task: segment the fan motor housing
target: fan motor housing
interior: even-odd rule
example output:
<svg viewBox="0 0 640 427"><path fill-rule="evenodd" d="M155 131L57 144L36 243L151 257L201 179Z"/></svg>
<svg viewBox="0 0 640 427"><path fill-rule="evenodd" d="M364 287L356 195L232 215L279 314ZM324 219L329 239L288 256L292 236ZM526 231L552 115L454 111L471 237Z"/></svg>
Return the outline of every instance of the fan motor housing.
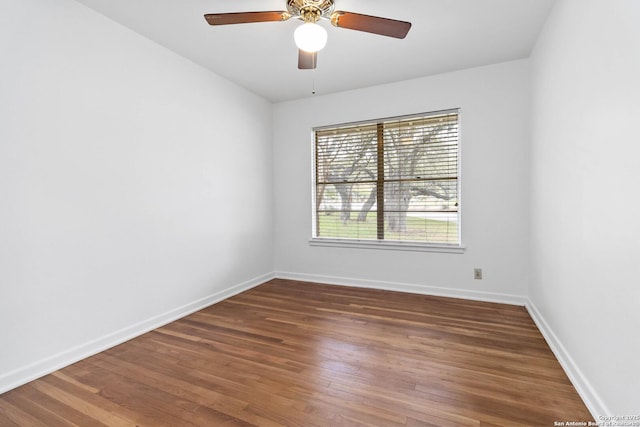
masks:
<svg viewBox="0 0 640 427"><path fill-rule="evenodd" d="M318 15L324 17L329 17L334 10L334 0L287 0L287 9L289 13L294 16L303 16L308 11L314 11Z"/></svg>

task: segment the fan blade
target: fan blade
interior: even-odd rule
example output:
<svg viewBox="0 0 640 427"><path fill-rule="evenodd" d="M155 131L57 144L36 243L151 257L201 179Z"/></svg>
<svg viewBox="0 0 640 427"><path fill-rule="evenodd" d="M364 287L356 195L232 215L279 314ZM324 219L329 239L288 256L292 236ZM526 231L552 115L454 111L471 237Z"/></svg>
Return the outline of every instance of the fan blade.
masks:
<svg viewBox="0 0 640 427"><path fill-rule="evenodd" d="M342 11L335 11L331 16L331 21L333 25L337 27L355 30L387 36L401 39L405 38L411 26L411 22L400 21L391 19L372 16Z"/></svg>
<svg viewBox="0 0 640 427"><path fill-rule="evenodd" d="M230 13L208 14L204 15L205 18L210 25L222 25L248 23L266 22L279 21L285 21L291 18L291 14L285 11L266 11L264 12L242 12Z"/></svg>
<svg viewBox="0 0 640 427"><path fill-rule="evenodd" d="M298 68L301 69L315 69L317 65L317 52L310 53L300 49L299 51Z"/></svg>

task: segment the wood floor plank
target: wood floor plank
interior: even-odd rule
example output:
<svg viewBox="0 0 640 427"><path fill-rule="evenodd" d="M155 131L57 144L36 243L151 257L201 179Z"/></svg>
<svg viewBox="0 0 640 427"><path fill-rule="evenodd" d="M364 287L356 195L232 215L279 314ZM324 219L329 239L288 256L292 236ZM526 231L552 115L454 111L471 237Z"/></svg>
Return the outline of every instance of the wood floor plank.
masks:
<svg viewBox="0 0 640 427"><path fill-rule="evenodd" d="M43 405L39 402L47 401L46 396L28 397L23 394L14 393L7 397L7 401L25 413L30 414L34 419L46 421L48 427L71 427L79 425L69 416L70 410L66 408L58 413L57 410L50 406ZM84 423L87 423L91 421L87 416ZM0 427L5 425L1 420ZM66 413L66 416L61 414ZM79 415L84 418L84 415Z"/></svg>
<svg viewBox="0 0 640 427"><path fill-rule="evenodd" d="M509 426L528 425L551 426L558 420L594 421L525 309L517 306L276 279L6 393L0 396L0 426L99 426L291 426L377 426L392 427L427 426Z"/></svg>

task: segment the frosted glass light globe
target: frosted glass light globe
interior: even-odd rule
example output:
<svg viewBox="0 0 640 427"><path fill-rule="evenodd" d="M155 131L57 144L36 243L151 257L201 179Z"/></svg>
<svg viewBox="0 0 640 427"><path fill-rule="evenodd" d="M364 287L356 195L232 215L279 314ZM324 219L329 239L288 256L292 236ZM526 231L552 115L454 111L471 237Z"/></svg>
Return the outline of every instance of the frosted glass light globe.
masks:
<svg viewBox="0 0 640 427"><path fill-rule="evenodd" d="M298 27L294 33L294 39L296 44L300 49L311 53L316 52L325 47L327 40L327 32L323 27L314 23L308 22Z"/></svg>

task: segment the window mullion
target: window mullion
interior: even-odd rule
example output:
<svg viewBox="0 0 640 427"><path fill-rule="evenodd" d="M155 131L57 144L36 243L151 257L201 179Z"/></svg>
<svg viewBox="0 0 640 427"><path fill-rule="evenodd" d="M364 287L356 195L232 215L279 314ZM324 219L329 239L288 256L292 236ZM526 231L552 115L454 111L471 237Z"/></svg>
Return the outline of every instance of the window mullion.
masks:
<svg viewBox="0 0 640 427"><path fill-rule="evenodd" d="M319 183L325 180L320 178L319 171L319 158L318 154L319 146L319 140L318 133L314 131L314 149L315 163L314 167L315 171L315 179L316 185L314 194L315 196L315 231L317 234L320 229L320 220L319 215L320 203L321 199L318 195L319 187ZM320 185L324 186L321 188L324 194L324 187L327 185L324 182Z"/></svg>
<svg viewBox="0 0 640 427"><path fill-rule="evenodd" d="M383 123L378 123L377 126L377 189L376 197L377 209L377 240L384 240L384 161L384 127Z"/></svg>

